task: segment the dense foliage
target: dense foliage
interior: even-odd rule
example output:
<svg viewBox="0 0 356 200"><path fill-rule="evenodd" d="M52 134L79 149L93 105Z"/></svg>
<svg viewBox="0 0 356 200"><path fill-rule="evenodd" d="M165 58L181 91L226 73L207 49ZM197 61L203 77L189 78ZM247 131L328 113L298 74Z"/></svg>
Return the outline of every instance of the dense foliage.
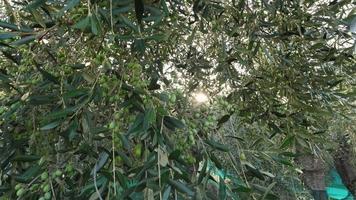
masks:
<svg viewBox="0 0 356 200"><path fill-rule="evenodd" d="M46 0L18 1L4 0L3 16L0 22L0 107L0 199L242 199L284 199L311 198L300 180L301 168L295 160L301 155L311 153L331 162L329 152L337 148L336 139L347 132L352 138L355 95L355 67L354 40L349 28L356 21L355 3L350 0L332 1L264 1L224 1L197 0L193 1L93 0ZM196 92L206 93L210 98L209 102L199 103L193 97Z"/></svg>

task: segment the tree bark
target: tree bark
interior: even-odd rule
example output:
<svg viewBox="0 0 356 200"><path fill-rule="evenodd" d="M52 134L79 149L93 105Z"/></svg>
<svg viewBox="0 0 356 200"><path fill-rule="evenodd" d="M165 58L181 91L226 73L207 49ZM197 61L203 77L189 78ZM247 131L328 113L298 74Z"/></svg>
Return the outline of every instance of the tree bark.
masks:
<svg viewBox="0 0 356 200"><path fill-rule="evenodd" d="M311 193L315 200L326 200L328 199L326 191L325 177L328 170L328 168L325 162L320 158L312 154L306 154L299 156L296 161L302 168L303 173L301 178L303 182L311 191Z"/></svg>
<svg viewBox="0 0 356 200"><path fill-rule="evenodd" d="M356 170L352 164L351 161L352 157L353 158L351 150L351 146L346 135L342 136L339 140L339 148L337 152L335 153L334 158L335 167L339 174L344 184L353 195L354 196L356 196Z"/></svg>

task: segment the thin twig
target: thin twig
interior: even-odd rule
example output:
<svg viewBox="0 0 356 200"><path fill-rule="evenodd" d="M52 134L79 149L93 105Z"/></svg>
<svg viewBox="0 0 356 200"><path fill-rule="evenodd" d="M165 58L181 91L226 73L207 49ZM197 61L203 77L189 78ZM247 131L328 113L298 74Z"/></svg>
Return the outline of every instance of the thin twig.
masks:
<svg viewBox="0 0 356 200"><path fill-rule="evenodd" d="M29 186L33 184L31 183L34 183L40 176L40 175L36 177L32 180L30 180L32 181L28 183L27 185L29 188Z"/></svg>
<svg viewBox="0 0 356 200"><path fill-rule="evenodd" d="M158 173L159 189L160 187L159 194L159 199L162 200L162 191L161 178L160 163L159 164L160 158L160 146L158 143L157 154L157 159ZM160 135L162 135L163 131L164 116L163 118L162 116L160 131ZM166 106L165 104L164 107Z"/></svg>
<svg viewBox="0 0 356 200"><path fill-rule="evenodd" d="M113 24L113 14L112 10L113 10L112 0L110 0L110 18L111 28L111 32L114 33Z"/></svg>
<svg viewBox="0 0 356 200"><path fill-rule="evenodd" d="M52 181L53 180L49 179L50 184L52 193L53 195L54 200L56 200L56 198L54 188L52 182Z"/></svg>
<svg viewBox="0 0 356 200"><path fill-rule="evenodd" d="M87 2L88 6L87 4L88 10L88 14L90 17L91 13L90 2L90 0L87 0Z"/></svg>
<svg viewBox="0 0 356 200"><path fill-rule="evenodd" d="M96 192L97 193L100 200L103 200L103 198L102 198L99 190L97 186L96 177L96 173L97 163L96 161L94 168L93 178L94 180L94 185Z"/></svg>
<svg viewBox="0 0 356 200"><path fill-rule="evenodd" d="M113 167L112 171L113 169L113 176L114 192L114 196L118 195L117 194L116 185L116 168L115 164L116 166L115 159L115 137L114 130L112 130L112 158L113 162L112 163ZM123 75L120 80L120 85L118 90L118 94L120 94L122 86L123 80ZM109 93L112 93L114 90L113 90ZM115 85L114 89L117 87ZM115 109L116 111L116 106Z"/></svg>

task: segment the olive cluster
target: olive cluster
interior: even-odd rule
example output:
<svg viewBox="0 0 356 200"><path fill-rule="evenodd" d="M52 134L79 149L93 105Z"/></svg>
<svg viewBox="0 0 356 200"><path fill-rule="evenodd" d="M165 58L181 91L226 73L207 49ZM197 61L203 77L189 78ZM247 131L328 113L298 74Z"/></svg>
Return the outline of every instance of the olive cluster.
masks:
<svg viewBox="0 0 356 200"><path fill-rule="evenodd" d="M229 102L222 98L218 98L217 101L217 107L225 111L229 112L233 112L235 109L233 105L234 104L229 103Z"/></svg>
<svg viewBox="0 0 356 200"><path fill-rule="evenodd" d="M112 120L114 121L111 121L108 127L109 127L109 128L113 133L113 142L115 146L116 149L118 149L122 148L122 145L121 140L119 136L116 134L120 134L120 129L119 122L116 120Z"/></svg>
<svg viewBox="0 0 356 200"><path fill-rule="evenodd" d="M33 183L27 184L20 183L15 186L16 194L17 197L21 198L26 195L29 194L34 195L32 194L36 194L39 196L37 200L48 200L52 199L52 192L54 192L54 189L52 187L52 181L59 183L63 177L68 176L73 176L75 172L73 167L71 164L67 164L64 170L64 174L61 169L57 169L51 172L50 173L46 171L41 174L35 179ZM41 166L44 162L44 159L40 159L39 163Z"/></svg>
<svg viewBox="0 0 356 200"><path fill-rule="evenodd" d="M38 200L50 200L52 197L50 182L49 174L46 172L44 172L40 175L41 183L36 183L32 184L29 188L28 186L20 183L15 186L16 194L18 197L22 197L24 195L28 192L35 193L41 193L42 197L41 195ZM62 174L63 173L59 170L57 170L53 173L53 177L60 177Z"/></svg>
<svg viewBox="0 0 356 200"><path fill-rule="evenodd" d="M119 86L120 84L119 85L120 79L119 81L117 77L111 76L102 75L99 79L99 84L103 92L102 94L104 98L109 100L110 103L119 101L122 97L119 93L111 93L115 85Z"/></svg>
<svg viewBox="0 0 356 200"><path fill-rule="evenodd" d="M148 79L143 77L142 78L143 71L142 67L140 64L136 63L129 63L126 68L126 72L124 75L124 80L125 80L130 84L134 86L135 88L139 88L144 89L149 83Z"/></svg>

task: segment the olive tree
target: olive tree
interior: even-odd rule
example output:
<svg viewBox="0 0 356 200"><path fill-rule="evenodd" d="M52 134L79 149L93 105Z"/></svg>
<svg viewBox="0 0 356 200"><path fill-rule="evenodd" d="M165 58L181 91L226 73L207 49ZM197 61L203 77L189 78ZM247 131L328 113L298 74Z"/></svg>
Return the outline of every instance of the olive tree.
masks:
<svg viewBox="0 0 356 200"><path fill-rule="evenodd" d="M254 199L277 199L283 193L282 199L309 198L303 183L311 189L324 190L312 186L299 175L311 166L302 161L305 156L326 162L329 155L327 151L338 147L330 120L343 121L353 111L355 63L352 34L349 30L355 17L352 0L336 1L224 1L198 0L194 1L92 0L46 0L18 1L4 0L0 24L0 72L1 94L0 149L1 153L0 194L6 199ZM207 93L209 101L202 104L194 101L193 93Z"/></svg>

